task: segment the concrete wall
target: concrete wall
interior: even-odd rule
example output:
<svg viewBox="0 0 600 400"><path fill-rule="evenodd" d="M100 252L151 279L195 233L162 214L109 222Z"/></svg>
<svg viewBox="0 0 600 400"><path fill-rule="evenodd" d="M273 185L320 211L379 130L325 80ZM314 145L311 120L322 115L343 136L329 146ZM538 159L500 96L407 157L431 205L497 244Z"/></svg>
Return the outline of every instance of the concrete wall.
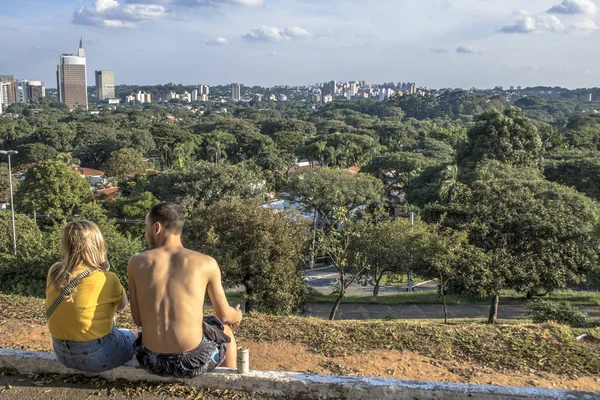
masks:
<svg viewBox="0 0 600 400"><path fill-rule="evenodd" d="M350 400L383 399L409 399L414 400L437 399L451 400L466 399L496 400L515 399L600 400L600 394L594 393L526 388L521 388L414 381L404 381L391 379L304 374L299 373L255 371L242 375L233 370L221 369L191 380L181 380L150 375L138 367L137 362L132 361L117 369L100 374L88 374L66 368L58 363L53 354L0 349L0 368L12 368L23 374L38 373L91 375L100 376L108 380L123 379L128 381L165 382L176 382L195 387L204 387L258 393L283 398L306 399L346 399Z"/></svg>

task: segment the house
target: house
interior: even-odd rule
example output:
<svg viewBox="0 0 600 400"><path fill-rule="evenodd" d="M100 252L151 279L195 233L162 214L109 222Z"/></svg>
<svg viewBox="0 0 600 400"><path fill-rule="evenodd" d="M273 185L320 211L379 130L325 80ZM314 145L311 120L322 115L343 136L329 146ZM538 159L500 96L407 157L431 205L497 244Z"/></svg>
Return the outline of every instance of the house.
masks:
<svg viewBox="0 0 600 400"><path fill-rule="evenodd" d="M95 200L104 200L109 201L114 200L118 196L119 188L117 187L113 187L111 188L99 189L94 193L93 198Z"/></svg>
<svg viewBox="0 0 600 400"><path fill-rule="evenodd" d="M78 168L77 170L78 174L86 179L87 179L90 184L90 185L94 187L100 183L103 183L104 173L103 171L93 169L89 168Z"/></svg>

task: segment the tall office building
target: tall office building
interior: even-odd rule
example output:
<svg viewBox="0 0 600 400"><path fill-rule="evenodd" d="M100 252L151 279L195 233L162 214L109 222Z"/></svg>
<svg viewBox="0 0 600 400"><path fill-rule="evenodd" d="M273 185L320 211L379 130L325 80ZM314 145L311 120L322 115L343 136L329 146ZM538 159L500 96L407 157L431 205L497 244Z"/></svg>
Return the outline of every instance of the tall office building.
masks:
<svg viewBox="0 0 600 400"><path fill-rule="evenodd" d="M81 39L77 55L69 54L64 54L60 56L60 63L57 68L57 85L59 101L65 104L72 110L80 108L88 111L87 81L86 62L86 55L83 46Z"/></svg>
<svg viewBox="0 0 600 400"><path fill-rule="evenodd" d="M16 88L14 76L10 75L0 75L0 83L5 84L9 84L10 86L5 85L4 90L5 90L4 94L4 98L7 99L5 103L3 103L7 106L13 103L17 102L17 88Z"/></svg>
<svg viewBox="0 0 600 400"><path fill-rule="evenodd" d="M99 71L95 71L96 91L96 95L99 100L115 99L115 88L114 71L106 70L101 70Z"/></svg>
<svg viewBox="0 0 600 400"><path fill-rule="evenodd" d="M210 89L208 85L199 85L198 87L199 95L209 95Z"/></svg>
<svg viewBox="0 0 600 400"><path fill-rule="evenodd" d="M232 93L232 100L235 101L240 101L241 99L241 85L238 83L232 83L231 87Z"/></svg>
<svg viewBox="0 0 600 400"><path fill-rule="evenodd" d="M12 90L12 86L10 83L6 82L0 82L0 87L2 88L1 95L1 100L4 107L8 107L11 103L9 101L9 97L10 93Z"/></svg>
<svg viewBox="0 0 600 400"><path fill-rule="evenodd" d="M28 94L29 102L39 102L46 97L46 84L41 81L28 81Z"/></svg>

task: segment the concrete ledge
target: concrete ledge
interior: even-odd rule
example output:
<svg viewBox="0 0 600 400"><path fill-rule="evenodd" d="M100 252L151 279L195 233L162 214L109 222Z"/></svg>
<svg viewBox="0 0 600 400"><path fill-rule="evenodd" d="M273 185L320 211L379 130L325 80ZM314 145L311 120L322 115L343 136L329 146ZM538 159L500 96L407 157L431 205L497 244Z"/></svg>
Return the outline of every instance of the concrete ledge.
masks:
<svg viewBox="0 0 600 400"><path fill-rule="evenodd" d="M100 376L108 380L122 379L133 382L140 381L156 383L176 382L195 387L233 390L267 395L279 398L310 399L346 399L350 400L381 399L442 399L447 400L470 399L495 400L514 399L600 400L600 394L571 391L479 385L408 381L389 379L305 374L299 373L255 371L242 375L233 370L221 369L194 379L185 380L161 377L149 374L140 368L136 361L132 361L119 368L99 374L85 373L67 368L57 362L53 354L15 350L0 349L0 368L10 368L24 374L45 373L67 375Z"/></svg>

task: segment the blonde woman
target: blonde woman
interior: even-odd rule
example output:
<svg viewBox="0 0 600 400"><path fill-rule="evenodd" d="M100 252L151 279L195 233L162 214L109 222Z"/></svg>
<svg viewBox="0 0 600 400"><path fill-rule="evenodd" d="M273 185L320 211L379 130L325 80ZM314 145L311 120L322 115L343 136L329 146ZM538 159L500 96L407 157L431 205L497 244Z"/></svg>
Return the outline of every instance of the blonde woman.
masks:
<svg viewBox="0 0 600 400"><path fill-rule="evenodd" d="M54 351L58 360L67 367L89 372L100 372L115 368L132 359L137 333L128 330L118 329L113 325L116 312L124 309L128 303L126 293L117 276L109 270L105 241L97 225L88 221L75 221L67 224L63 230L61 240L61 261L53 266L49 270L46 291L46 306L49 330L53 339Z"/></svg>

